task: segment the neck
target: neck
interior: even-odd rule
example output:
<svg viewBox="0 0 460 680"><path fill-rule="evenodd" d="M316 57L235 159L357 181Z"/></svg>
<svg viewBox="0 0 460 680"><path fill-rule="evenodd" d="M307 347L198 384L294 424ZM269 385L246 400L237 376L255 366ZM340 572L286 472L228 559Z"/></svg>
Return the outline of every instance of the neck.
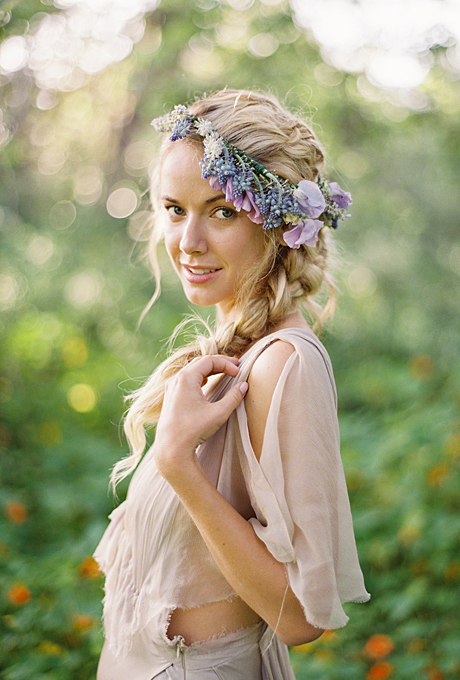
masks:
<svg viewBox="0 0 460 680"><path fill-rule="evenodd" d="M280 322L276 324L268 326L261 337L284 328L302 328L311 331L310 327L299 309L297 309L290 313ZM234 306L224 307L220 304L216 305L217 313L217 321L219 325L224 325L228 323L232 323L235 319L236 315L236 311Z"/></svg>

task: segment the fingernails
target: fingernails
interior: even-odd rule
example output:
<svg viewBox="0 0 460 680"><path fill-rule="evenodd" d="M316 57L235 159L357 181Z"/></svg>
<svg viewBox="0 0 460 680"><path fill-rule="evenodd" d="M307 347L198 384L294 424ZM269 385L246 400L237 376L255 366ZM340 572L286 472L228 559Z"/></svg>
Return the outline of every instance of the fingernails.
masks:
<svg viewBox="0 0 460 680"><path fill-rule="evenodd" d="M248 390L248 383L246 382L241 382L243 383L239 383L239 388L242 394L245 395Z"/></svg>

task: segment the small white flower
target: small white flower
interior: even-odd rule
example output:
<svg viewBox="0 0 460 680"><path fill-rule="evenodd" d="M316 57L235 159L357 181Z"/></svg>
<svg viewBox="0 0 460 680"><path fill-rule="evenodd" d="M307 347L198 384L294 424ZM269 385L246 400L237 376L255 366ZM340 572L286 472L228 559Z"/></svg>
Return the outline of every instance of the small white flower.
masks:
<svg viewBox="0 0 460 680"><path fill-rule="evenodd" d="M205 119L200 118L198 119L198 123L196 126L197 131L200 136L205 137L213 132L214 132L212 124L210 121Z"/></svg>
<svg viewBox="0 0 460 680"><path fill-rule="evenodd" d="M151 123L155 130L162 132L170 131L179 118L182 117L182 113L176 109L182 108L179 106L172 111L160 117L154 119Z"/></svg>
<svg viewBox="0 0 460 680"><path fill-rule="evenodd" d="M203 144L206 158L212 161L216 160L220 156L222 152L224 147L224 143L222 138L215 132L205 137Z"/></svg>

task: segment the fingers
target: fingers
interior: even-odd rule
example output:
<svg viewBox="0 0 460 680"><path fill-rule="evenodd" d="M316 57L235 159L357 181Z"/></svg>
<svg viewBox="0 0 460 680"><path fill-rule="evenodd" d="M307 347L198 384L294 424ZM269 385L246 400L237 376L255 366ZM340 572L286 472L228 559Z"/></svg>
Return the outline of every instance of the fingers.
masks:
<svg viewBox="0 0 460 680"><path fill-rule="evenodd" d="M211 355L195 359L165 382L165 396L161 414L156 433L156 441L163 438L166 450L174 450L179 439L184 446L184 450L195 450L196 446L207 440L227 421L231 414L241 403L248 388L247 382L238 381L224 396L216 401L208 401L201 388L208 376L223 373L236 378L239 372L238 359L219 355ZM174 433L174 441L170 440Z"/></svg>
<svg viewBox="0 0 460 680"><path fill-rule="evenodd" d="M196 371L202 380L211 375L224 373L234 377L238 374L239 368L238 369L239 360L235 357L230 357L223 355L207 355L202 357L196 357L181 371Z"/></svg>
<svg viewBox="0 0 460 680"><path fill-rule="evenodd" d="M218 401L211 404L217 413L218 410L222 423L229 419L231 414L241 403L248 389L248 382L240 382L234 386Z"/></svg>

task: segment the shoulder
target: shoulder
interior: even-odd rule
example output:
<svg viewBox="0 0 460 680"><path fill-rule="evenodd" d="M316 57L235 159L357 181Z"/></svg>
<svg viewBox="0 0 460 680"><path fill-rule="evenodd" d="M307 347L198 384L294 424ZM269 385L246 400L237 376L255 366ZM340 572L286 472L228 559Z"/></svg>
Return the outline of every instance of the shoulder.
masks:
<svg viewBox="0 0 460 680"><path fill-rule="evenodd" d="M273 394L284 367L295 351L295 347L289 342L285 340L276 340L262 351L253 364L248 379L249 388L245 398L245 405L251 442L255 453L259 459L262 448L264 432Z"/></svg>
<svg viewBox="0 0 460 680"><path fill-rule="evenodd" d="M273 391L286 364L294 352L300 360L299 366L309 372L323 371L330 366L330 360L327 351L317 337L310 332L304 332L301 328L283 329L275 339L259 352L251 367L248 380L250 386L263 386L265 391Z"/></svg>
<svg viewBox="0 0 460 680"><path fill-rule="evenodd" d="M295 348L293 344L287 340L276 339L263 350L257 357L252 366L248 381L250 385L253 384L257 385L262 382L266 390L272 385L275 386L290 356L295 352Z"/></svg>

